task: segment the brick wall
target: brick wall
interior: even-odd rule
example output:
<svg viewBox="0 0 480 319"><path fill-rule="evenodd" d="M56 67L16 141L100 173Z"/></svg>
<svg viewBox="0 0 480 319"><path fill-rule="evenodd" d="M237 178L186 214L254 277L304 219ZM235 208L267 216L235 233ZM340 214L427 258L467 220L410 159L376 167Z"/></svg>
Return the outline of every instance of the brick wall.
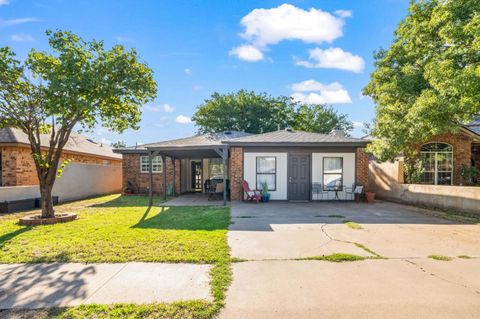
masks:
<svg viewBox="0 0 480 319"><path fill-rule="evenodd" d="M462 183L461 173L461 169L462 165L471 166L472 150L472 138L464 134L444 134L431 139L431 142L439 142L451 144L453 148L453 184L458 185ZM421 145L418 146L421 147Z"/></svg>
<svg viewBox="0 0 480 319"><path fill-rule="evenodd" d="M141 172L140 165L140 154L123 154L123 190L129 185L129 183L133 185L134 192L138 194L148 194L150 179L148 171L145 173ZM157 195L163 195L164 191L164 186L163 171L161 172L153 173L153 193ZM167 185L173 185L173 162L170 157L166 157L166 161ZM176 159L175 162L175 190L178 195L181 192L180 177L180 160Z"/></svg>
<svg viewBox="0 0 480 319"><path fill-rule="evenodd" d="M362 148L357 148L356 151L356 170L355 183L358 184L363 185L365 190L368 190L368 179L369 165L369 161L368 157Z"/></svg>
<svg viewBox="0 0 480 319"><path fill-rule="evenodd" d="M9 146L7 147L1 147L2 175L2 186L15 186L38 185L38 179L34 162L32 157L30 148L18 146ZM107 159L84 155L64 151L61 160L70 159L72 162L81 163L105 165L104 161L108 161L108 165L117 166L121 166L121 159Z"/></svg>
<svg viewBox="0 0 480 319"><path fill-rule="evenodd" d="M232 147L230 150L230 177L231 201L238 201L243 200L243 190L241 184L244 178L243 174L244 162L243 164L244 159L243 154L243 148L239 147Z"/></svg>

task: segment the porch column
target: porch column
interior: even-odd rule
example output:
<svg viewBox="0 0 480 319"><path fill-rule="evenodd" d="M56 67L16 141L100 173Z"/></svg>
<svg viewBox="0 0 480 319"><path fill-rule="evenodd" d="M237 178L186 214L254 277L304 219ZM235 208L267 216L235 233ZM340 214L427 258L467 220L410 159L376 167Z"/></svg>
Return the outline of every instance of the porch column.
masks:
<svg viewBox="0 0 480 319"><path fill-rule="evenodd" d="M222 156L223 174L223 187L224 185L223 194L223 205L226 206L227 194L227 186L226 182L227 176L226 178L227 173L226 160L228 156L228 151L225 147L223 150L222 148Z"/></svg>
<svg viewBox="0 0 480 319"><path fill-rule="evenodd" d="M153 158L153 152L149 152L148 154L149 170L149 207L151 207L153 203L153 170L152 166Z"/></svg>
<svg viewBox="0 0 480 319"><path fill-rule="evenodd" d="M162 155L162 159L163 175L164 200L166 201L167 199L167 182L166 171L167 173L166 167L167 163L166 162L166 156L164 155Z"/></svg>
<svg viewBox="0 0 480 319"><path fill-rule="evenodd" d="M172 157L173 167L173 196L176 196L176 159Z"/></svg>

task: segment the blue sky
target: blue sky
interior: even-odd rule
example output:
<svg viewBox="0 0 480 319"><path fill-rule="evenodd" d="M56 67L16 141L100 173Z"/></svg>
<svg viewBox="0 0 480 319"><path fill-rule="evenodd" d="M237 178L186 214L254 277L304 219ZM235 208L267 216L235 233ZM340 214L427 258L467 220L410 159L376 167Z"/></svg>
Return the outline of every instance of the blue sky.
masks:
<svg viewBox="0 0 480 319"><path fill-rule="evenodd" d="M107 45L122 44L128 47L135 47L141 57L154 71L158 87L157 101L144 106L140 131L129 130L120 135L100 128L88 134L97 140L110 141L125 140L127 144L144 143L192 135L196 132L196 127L189 119L199 105L215 91L223 93L245 89L277 95L293 95L297 100L328 103L341 112L347 113L356 126L353 136L362 136L361 123L374 117L374 105L370 99L361 96L361 90L368 82L373 66L373 51L390 45L395 28L407 12L408 0L380 0L254 1L163 1L103 0L99 1L23 0L0 0L0 46L11 46L22 59L31 48L48 50L44 30L49 29L70 30L88 40L93 38L105 41Z"/></svg>

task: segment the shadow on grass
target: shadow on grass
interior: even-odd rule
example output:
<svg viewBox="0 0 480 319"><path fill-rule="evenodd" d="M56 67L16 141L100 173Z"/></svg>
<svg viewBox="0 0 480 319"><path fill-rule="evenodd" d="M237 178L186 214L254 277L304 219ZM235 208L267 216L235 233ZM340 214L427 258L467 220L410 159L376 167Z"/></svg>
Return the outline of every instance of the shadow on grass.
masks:
<svg viewBox="0 0 480 319"><path fill-rule="evenodd" d="M136 225L132 226L132 228L154 229L175 230L203 230L207 231L222 230L226 230L230 222L229 212L227 208L207 207L173 206L175 207L160 207L158 212L150 216L151 208L148 208L142 217Z"/></svg>
<svg viewBox="0 0 480 319"><path fill-rule="evenodd" d="M93 204L88 207L145 207L149 205L149 196L138 196L120 196L112 200L103 203ZM163 202L163 198L157 197L153 197L153 203L155 207L155 205Z"/></svg>
<svg viewBox="0 0 480 319"><path fill-rule="evenodd" d="M22 234L23 233L32 229L32 227L23 227L25 228L21 228L9 233L4 234L0 236L0 249L8 242L17 236Z"/></svg>

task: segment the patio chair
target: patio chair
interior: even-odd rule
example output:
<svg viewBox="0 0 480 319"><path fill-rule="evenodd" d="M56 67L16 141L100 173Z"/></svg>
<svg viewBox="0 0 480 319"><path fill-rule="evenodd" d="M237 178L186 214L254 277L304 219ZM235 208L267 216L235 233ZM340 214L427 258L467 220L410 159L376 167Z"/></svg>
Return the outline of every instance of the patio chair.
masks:
<svg viewBox="0 0 480 319"><path fill-rule="evenodd" d="M362 199L364 192L363 193L364 188L365 187L361 185L357 185L353 184L351 188L347 188L346 190L346 194L351 196L352 200L354 200L356 195L358 195L358 199Z"/></svg>
<svg viewBox="0 0 480 319"><path fill-rule="evenodd" d="M223 197L224 186L223 182L221 183L217 183L215 184L215 188L210 188L209 192L209 196L208 200L215 200L222 199Z"/></svg>
<svg viewBox="0 0 480 319"><path fill-rule="evenodd" d="M250 200L251 201L255 200L257 203L260 202L262 196L260 191L256 190L251 190L247 181L244 180L242 183L242 187L247 197L246 196L246 200Z"/></svg>
<svg viewBox="0 0 480 319"><path fill-rule="evenodd" d="M321 183L317 183L316 182L312 183L312 199L314 194L316 195L316 198L315 198L317 201L320 194L321 200L323 200L323 196L325 193L327 197L327 201L329 199L328 196L329 193L325 191L324 192L323 186Z"/></svg>

